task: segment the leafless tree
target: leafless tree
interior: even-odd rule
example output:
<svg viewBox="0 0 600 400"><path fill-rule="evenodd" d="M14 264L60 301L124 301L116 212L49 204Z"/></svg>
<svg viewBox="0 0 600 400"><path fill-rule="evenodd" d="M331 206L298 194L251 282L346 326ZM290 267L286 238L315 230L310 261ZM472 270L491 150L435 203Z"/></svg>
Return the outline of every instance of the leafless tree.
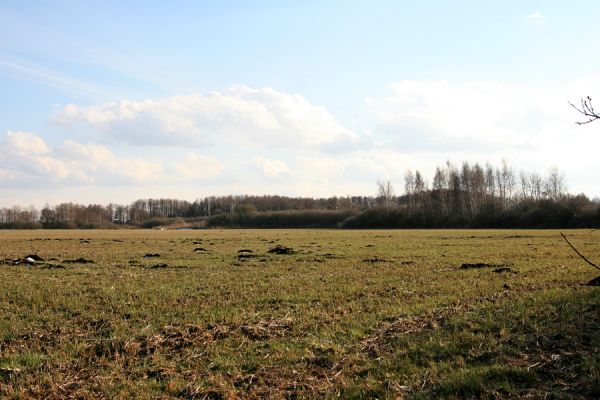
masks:
<svg viewBox="0 0 600 400"><path fill-rule="evenodd" d="M508 164L506 160L502 160L501 168L496 170L496 182L498 189L498 193L501 201L504 208L507 208L512 199L514 190L516 186L516 180L514 171L510 165Z"/></svg>
<svg viewBox="0 0 600 400"><path fill-rule="evenodd" d="M543 190L544 183L543 178L536 172L529 173L529 178L530 196L535 200L540 200L543 196L544 188Z"/></svg>
<svg viewBox="0 0 600 400"><path fill-rule="evenodd" d="M486 194L489 196L495 196L496 192L496 182L494 170L491 164L487 163L486 162L485 171L485 184Z"/></svg>
<svg viewBox="0 0 600 400"><path fill-rule="evenodd" d="M447 216L449 212L449 206L448 183L448 175L446 170L436 166L435 174L433 180L432 188L435 192L442 215Z"/></svg>
<svg viewBox="0 0 600 400"><path fill-rule="evenodd" d="M425 201L425 197L424 195L427 189L427 185L420 171L416 169L414 177L414 191L416 206L419 211L424 205Z"/></svg>
<svg viewBox="0 0 600 400"><path fill-rule="evenodd" d="M408 206L410 210L414 210L415 198L415 178L414 173L410 170L406 170L404 177L404 191L408 201Z"/></svg>
<svg viewBox="0 0 600 400"><path fill-rule="evenodd" d="M522 199L526 199L531 197L531 183L529 179L529 175L524 171L520 171L519 176L519 183L521 191L521 197Z"/></svg>
<svg viewBox="0 0 600 400"><path fill-rule="evenodd" d="M387 181L377 181L378 193L378 197L382 199L384 206L388 208L391 207L393 199L394 194L394 190L391 183L388 179Z"/></svg>
<svg viewBox="0 0 600 400"><path fill-rule="evenodd" d="M560 198L565 191L564 178L563 174L559 171L558 167L555 166L550 169L546 182L546 190L548 197L552 200L557 203L559 202Z"/></svg>
<svg viewBox="0 0 600 400"><path fill-rule="evenodd" d="M472 190L471 197L471 201L472 213L475 215L479 214L481 211L485 202L486 191L485 174L484 169L477 162L471 169L471 185Z"/></svg>
<svg viewBox="0 0 600 400"><path fill-rule="evenodd" d="M600 118L600 113L594 110L591 97L587 96L586 98L581 98L579 107L570 102L569 103L572 107L585 117L588 119L584 121L575 122L579 125L587 124L596 120Z"/></svg>

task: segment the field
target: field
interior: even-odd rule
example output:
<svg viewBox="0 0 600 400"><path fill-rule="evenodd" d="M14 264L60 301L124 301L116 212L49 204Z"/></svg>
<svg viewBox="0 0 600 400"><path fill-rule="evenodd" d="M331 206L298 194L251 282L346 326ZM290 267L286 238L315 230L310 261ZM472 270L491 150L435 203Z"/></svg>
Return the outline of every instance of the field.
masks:
<svg viewBox="0 0 600 400"><path fill-rule="evenodd" d="M571 250L556 231L461 230L369 231L314 230L200 230L194 231L96 230L88 231L0 231L0 397L9 399L180 398L191 399L278 398L600 398L600 288L581 285L600 275ZM600 232L570 231L566 235L589 259L600 260ZM43 258L31 265L12 265L30 254ZM289 255L267 252L277 245L294 249Z"/></svg>

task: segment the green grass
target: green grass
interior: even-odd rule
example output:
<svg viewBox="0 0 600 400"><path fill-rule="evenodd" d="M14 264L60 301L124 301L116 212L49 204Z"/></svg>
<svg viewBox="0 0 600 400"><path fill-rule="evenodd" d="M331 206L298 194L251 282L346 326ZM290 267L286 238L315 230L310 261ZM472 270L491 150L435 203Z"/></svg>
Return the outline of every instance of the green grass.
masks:
<svg viewBox="0 0 600 400"><path fill-rule="evenodd" d="M596 398L600 396L599 368L600 294L597 288L581 285L597 275L574 254L556 231L460 230L367 231L311 230L237 230L159 231L124 230L120 231L0 231L0 260L35 253L47 260L31 267L0 264L0 398L30 398L370 398ZM590 231L569 231L572 242L591 259L600 260L600 240ZM461 270L460 264L480 262L508 266L513 272L495 273L492 268ZM295 250L293 255L277 255L266 252L279 243ZM64 260L83 257L95 263L67 265ZM238 259L240 249L251 249L255 258ZM160 253L160 257L143 257L148 253ZM198 247L206 248L207 253L193 252Z"/></svg>

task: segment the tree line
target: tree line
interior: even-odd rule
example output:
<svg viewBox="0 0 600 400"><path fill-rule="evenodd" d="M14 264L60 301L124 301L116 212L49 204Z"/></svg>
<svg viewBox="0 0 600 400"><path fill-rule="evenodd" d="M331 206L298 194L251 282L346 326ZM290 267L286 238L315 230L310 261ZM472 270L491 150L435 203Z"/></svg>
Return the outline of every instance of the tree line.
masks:
<svg viewBox="0 0 600 400"><path fill-rule="evenodd" d="M253 212L261 213L270 212L313 211L321 212L347 210L361 210L373 207L375 200L373 196L354 196L321 198L291 197L275 195L251 196L245 195L211 196L195 200L193 202L171 198L149 199L140 199L126 205L111 203L107 205L66 203L61 203L54 206L46 205L40 211L32 206L27 207L17 206L0 208L0 228L60 228L64 229L75 228L83 229L104 228L113 228L121 226L153 227L169 223L171 219L185 220L223 220L223 216L246 214Z"/></svg>
<svg viewBox="0 0 600 400"><path fill-rule="evenodd" d="M404 177L404 190L402 196L395 196L390 182L378 182L378 197L381 207L366 211L344 222L342 226L347 228L440 227L508 228L595 227L600 226L600 203L597 199L591 200L583 194L573 195L567 193L564 177L557 167L551 168L545 176L535 172L517 171L505 161L496 167L488 163L483 166L466 162L458 166L448 162L443 166L436 168L430 186L420 171L407 171Z"/></svg>
<svg viewBox="0 0 600 400"><path fill-rule="evenodd" d="M317 198L270 195L257 196L237 195L203 197L192 202L173 198L140 199L126 205L111 203L107 205L64 203L53 206L47 205L39 210L32 206L25 208L19 206L0 208L0 228L112 228L129 226L149 228L168 225L185 227L249 227L264 228L291 227L393 228L414 227L594 227L600 226L600 203L597 199L591 200L583 194L573 195L567 193L563 174L555 167L543 175L536 172L517 171L504 160L499 166L463 163L458 166L449 162L436 168L430 181L418 170L408 170L403 177L403 191L399 194L395 193L394 185L389 181L377 182L377 195Z"/></svg>

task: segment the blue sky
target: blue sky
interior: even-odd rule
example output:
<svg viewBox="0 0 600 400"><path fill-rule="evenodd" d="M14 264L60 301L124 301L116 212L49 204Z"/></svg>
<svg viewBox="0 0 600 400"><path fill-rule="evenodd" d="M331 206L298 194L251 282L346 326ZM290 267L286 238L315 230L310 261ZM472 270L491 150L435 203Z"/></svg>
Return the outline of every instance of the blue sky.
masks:
<svg viewBox="0 0 600 400"><path fill-rule="evenodd" d="M595 149L600 145L600 126L575 127L576 116L566 102L600 92L600 56L594 46L599 34L600 2L523 1L449 1L161 2L3 1L0 8L0 205L70 201L127 202L139 197L177 197L189 199L211 194L256 193L319 196L324 195L371 194L378 179L390 179L400 193L405 169L420 169L427 175L445 160L499 163L504 157L516 167L543 173L555 164L564 171L570 191L600 196Z"/></svg>

